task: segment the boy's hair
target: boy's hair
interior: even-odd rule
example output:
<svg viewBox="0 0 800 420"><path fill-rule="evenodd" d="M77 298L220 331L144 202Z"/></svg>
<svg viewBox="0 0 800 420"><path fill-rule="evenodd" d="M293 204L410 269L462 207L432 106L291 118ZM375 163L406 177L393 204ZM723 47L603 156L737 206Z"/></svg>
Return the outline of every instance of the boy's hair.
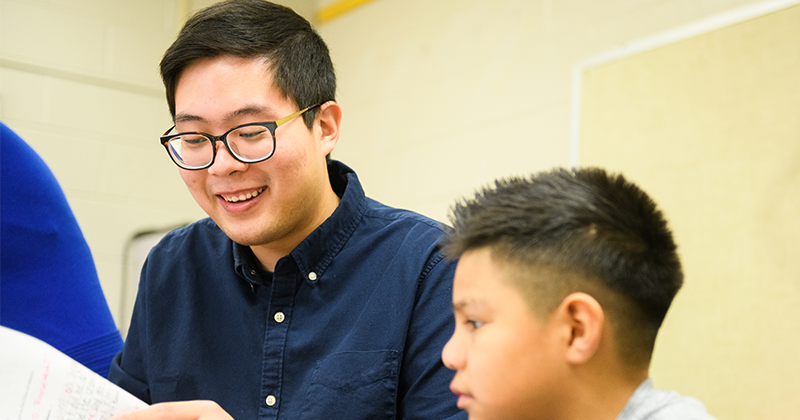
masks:
<svg viewBox="0 0 800 420"><path fill-rule="evenodd" d="M201 10L188 19L175 41L167 50L160 64L161 74L171 115L175 118L175 91L178 79L185 68L199 59L228 55L244 58L263 58L268 69L272 73L275 86L286 98L291 100L301 109L329 101L335 100L336 79L328 48L325 43L309 22L289 8L262 0L227 0ZM312 109L304 114L306 125L311 129L318 109Z"/></svg>
<svg viewBox="0 0 800 420"><path fill-rule="evenodd" d="M627 362L638 365L649 363L657 333L673 299L684 281L677 250L665 218L645 192L619 175L610 175L598 167L573 170L557 169L523 178L501 180L477 193L475 197L457 204L452 208L451 219L455 230L443 240L444 253L450 258L456 258L468 251L480 248L490 248L493 259L508 269L510 282L521 290L532 309L538 315L550 314L568 294L579 291L592 295L602 306L612 324L619 353Z"/></svg>

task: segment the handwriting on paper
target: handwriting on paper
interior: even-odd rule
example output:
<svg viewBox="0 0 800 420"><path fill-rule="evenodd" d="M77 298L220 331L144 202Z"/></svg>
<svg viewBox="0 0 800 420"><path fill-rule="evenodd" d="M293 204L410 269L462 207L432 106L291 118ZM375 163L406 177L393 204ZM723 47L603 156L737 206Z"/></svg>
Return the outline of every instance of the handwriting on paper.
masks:
<svg viewBox="0 0 800 420"><path fill-rule="evenodd" d="M147 405L99 375L43 342L19 332L0 326L0 404L3 408L2 413L3 420L109 420L115 416L143 408Z"/></svg>

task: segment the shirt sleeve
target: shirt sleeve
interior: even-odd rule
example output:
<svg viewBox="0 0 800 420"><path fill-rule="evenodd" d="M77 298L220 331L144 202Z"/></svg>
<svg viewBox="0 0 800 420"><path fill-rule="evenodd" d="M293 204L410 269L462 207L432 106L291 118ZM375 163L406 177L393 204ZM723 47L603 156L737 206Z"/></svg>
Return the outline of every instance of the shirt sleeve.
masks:
<svg viewBox="0 0 800 420"><path fill-rule="evenodd" d="M467 419L467 413L457 408L455 395L450 392L449 385L455 373L443 365L441 358L441 351L454 329L454 323L451 300L452 284L456 263L444 259L437 251L428 263L420 277L416 303L408 333L401 374L401 389L407 391L398 397L398 419Z"/></svg>
<svg viewBox="0 0 800 420"><path fill-rule="evenodd" d="M150 392L146 379L146 366L145 359L147 350L145 333L147 329L146 316L146 271L147 262L145 262L142 272L137 296L128 334L123 348L112 360L109 371L108 379L149 405L152 404Z"/></svg>

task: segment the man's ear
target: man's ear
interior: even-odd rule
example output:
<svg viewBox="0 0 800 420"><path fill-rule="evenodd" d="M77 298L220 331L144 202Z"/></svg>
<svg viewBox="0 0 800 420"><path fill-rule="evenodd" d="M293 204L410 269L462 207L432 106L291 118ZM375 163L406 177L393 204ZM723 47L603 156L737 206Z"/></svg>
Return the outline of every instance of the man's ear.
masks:
<svg viewBox="0 0 800 420"><path fill-rule="evenodd" d="M603 309L596 299L586 293L576 292L565 297L557 309L560 319L564 322L565 330L569 335L566 341L566 348L565 359L572 364L583 364L587 362L594 356L600 345L604 324L605 317Z"/></svg>
<svg viewBox="0 0 800 420"><path fill-rule="evenodd" d="M328 101L320 105L317 117L317 121L321 134L320 139L322 152L326 155L330 154L334 149L337 143L339 135L342 112L340 105L334 101Z"/></svg>

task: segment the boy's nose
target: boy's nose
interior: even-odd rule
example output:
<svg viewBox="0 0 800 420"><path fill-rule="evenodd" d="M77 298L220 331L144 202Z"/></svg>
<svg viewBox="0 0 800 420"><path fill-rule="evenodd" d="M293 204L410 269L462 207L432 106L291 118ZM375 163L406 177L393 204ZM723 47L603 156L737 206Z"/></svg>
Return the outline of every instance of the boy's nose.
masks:
<svg viewBox="0 0 800 420"><path fill-rule="evenodd" d="M446 367L452 370L457 370L464 366L464 355L463 346L459 344L459 342L456 332L450 338L443 348L442 353L442 361Z"/></svg>

